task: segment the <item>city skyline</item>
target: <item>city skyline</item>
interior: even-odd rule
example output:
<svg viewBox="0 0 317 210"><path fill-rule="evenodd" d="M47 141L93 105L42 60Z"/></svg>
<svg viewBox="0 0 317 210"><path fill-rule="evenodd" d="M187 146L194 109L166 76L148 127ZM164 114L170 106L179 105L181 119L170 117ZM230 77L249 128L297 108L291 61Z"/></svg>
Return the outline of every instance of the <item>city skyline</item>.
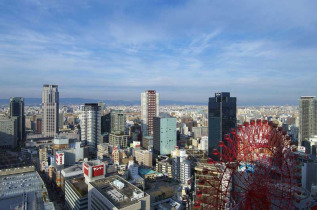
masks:
<svg viewBox="0 0 317 210"><path fill-rule="evenodd" d="M200 0L191 1L151 0L106 1L100 0L13 0L0 2L0 205L0 209L56 209L65 210L116 209L120 210L131 209L149 210L164 209L233 209L317 209L317 58L317 2L306 0L299 1L281 0L242 0L238 1Z"/></svg>
<svg viewBox="0 0 317 210"><path fill-rule="evenodd" d="M15 96L30 98L40 97L39 87L46 83L59 85L61 96L66 98L75 97L95 99L126 100L137 100L140 93L148 89L154 89L161 94L163 100L172 100L205 103L213 92L227 91L238 97L238 104L297 104L299 97L305 95L317 95L315 82L317 62L315 58L317 54L316 47L317 42L314 9L317 3L308 1L294 2L290 5L288 1L239 2L191 1L173 2L162 1L158 2L137 1L123 2L71 1L64 3L57 1L47 2L32 0L23 2L13 1L2 4L1 21L0 45L1 61L0 72L3 75L0 80L0 98L9 98Z"/></svg>

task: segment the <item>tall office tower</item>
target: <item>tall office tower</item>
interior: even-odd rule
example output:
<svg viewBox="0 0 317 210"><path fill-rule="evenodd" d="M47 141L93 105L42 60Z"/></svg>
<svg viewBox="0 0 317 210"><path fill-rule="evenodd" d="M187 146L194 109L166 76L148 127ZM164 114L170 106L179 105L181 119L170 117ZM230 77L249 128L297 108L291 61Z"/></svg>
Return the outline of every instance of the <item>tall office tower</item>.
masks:
<svg viewBox="0 0 317 210"><path fill-rule="evenodd" d="M60 113L59 114L59 129L63 129L64 125L64 119L65 121L64 117L64 113L62 112Z"/></svg>
<svg viewBox="0 0 317 210"><path fill-rule="evenodd" d="M98 102L98 106L100 107L101 112L101 116L105 115L104 114L104 103L102 102Z"/></svg>
<svg viewBox="0 0 317 210"><path fill-rule="evenodd" d="M20 144L23 139L24 141L25 137L25 125L24 106L24 99L21 97L15 97L10 99L10 117L17 117L17 132L18 142L16 143Z"/></svg>
<svg viewBox="0 0 317 210"><path fill-rule="evenodd" d="M17 146L17 127L18 117L12 117L8 119L0 119L0 148L6 149L8 148L15 149Z"/></svg>
<svg viewBox="0 0 317 210"><path fill-rule="evenodd" d="M157 94L155 90L148 90L143 93L141 93L141 116L142 128L143 136L153 136L153 117L155 117L159 116L159 94L158 92Z"/></svg>
<svg viewBox="0 0 317 210"><path fill-rule="evenodd" d="M154 117L153 124L153 150L155 155L167 155L172 153L170 152L174 149L177 144L176 129L176 118L168 118Z"/></svg>
<svg viewBox="0 0 317 210"><path fill-rule="evenodd" d="M300 98L299 105L299 140L298 145L301 146L304 139L305 140L309 140L307 139L313 136L311 135L316 135L317 133L317 102L314 96L303 96Z"/></svg>
<svg viewBox="0 0 317 210"><path fill-rule="evenodd" d="M43 128L42 129L42 133L44 137L54 137L59 131L59 98L58 85L49 85L45 84L44 86L43 84L42 99L42 109L43 115L42 124Z"/></svg>
<svg viewBox="0 0 317 210"><path fill-rule="evenodd" d="M126 115L124 114L122 110L114 110L112 111L111 112L111 133L118 134L125 134L126 130Z"/></svg>
<svg viewBox="0 0 317 210"><path fill-rule="evenodd" d="M37 124L36 128L36 132L37 134L41 134L42 132L42 119L40 118L37 119L37 123L36 126Z"/></svg>
<svg viewBox="0 0 317 210"><path fill-rule="evenodd" d="M106 114L102 116L101 117L101 132L102 134L106 133L110 133L111 131L111 113L107 113L109 114Z"/></svg>
<svg viewBox="0 0 317 210"><path fill-rule="evenodd" d="M230 92L223 92L219 93L215 93L215 97L210 97L208 107L208 156L215 158L212 154L213 149L220 149L218 145L220 140L223 140L225 134L229 134L232 128L236 128L236 112L237 108L236 101L236 97L230 97Z"/></svg>
<svg viewBox="0 0 317 210"><path fill-rule="evenodd" d="M87 140L87 141L89 148L89 153L92 154L97 154L97 146L100 142L101 136L101 114L100 105L99 107L97 103L87 103L81 106L80 124L81 132L81 140Z"/></svg>

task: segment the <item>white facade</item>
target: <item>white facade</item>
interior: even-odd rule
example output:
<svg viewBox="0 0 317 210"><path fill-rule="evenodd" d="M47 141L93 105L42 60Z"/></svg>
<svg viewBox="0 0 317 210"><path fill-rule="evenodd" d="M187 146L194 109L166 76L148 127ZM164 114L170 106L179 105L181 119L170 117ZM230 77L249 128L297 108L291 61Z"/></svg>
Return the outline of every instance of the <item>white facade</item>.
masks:
<svg viewBox="0 0 317 210"><path fill-rule="evenodd" d="M99 107L97 103L95 104L86 104L81 106L80 122L81 132L81 140L87 140L87 142L89 146L89 153L97 153L97 145L100 144L101 134L101 116L100 105Z"/></svg>
<svg viewBox="0 0 317 210"><path fill-rule="evenodd" d="M208 136L203 136L201 139L200 146L201 144L201 150L206 151L208 151Z"/></svg>
<svg viewBox="0 0 317 210"><path fill-rule="evenodd" d="M56 85L43 85L42 98L42 110L43 114L42 125L42 133L44 137L54 137L59 131L59 97L58 86Z"/></svg>
<svg viewBox="0 0 317 210"><path fill-rule="evenodd" d="M144 210L150 209L150 196L135 186L120 177L115 175L116 176L112 176L88 183L88 210L99 209L107 209L120 210L118 209L127 210L134 210L139 209Z"/></svg>
<svg viewBox="0 0 317 210"><path fill-rule="evenodd" d="M192 173L191 172L191 162L188 160L186 160L180 163L180 180L182 184L186 184L188 180L192 179L191 178Z"/></svg>
<svg viewBox="0 0 317 210"><path fill-rule="evenodd" d="M185 123L183 123L180 130L180 133L185 135L189 135L190 133L188 128Z"/></svg>
<svg viewBox="0 0 317 210"><path fill-rule="evenodd" d="M159 93L154 92L156 91L149 90L142 93L141 94L141 119L143 136L153 136L153 117L159 116Z"/></svg>
<svg viewBox="0 0 317 210"><path fill-rule="evenodd" d="M64 162L65 158L65 155L63 151L58 151L56 152L55 161L57 165L63 165L65 161Z"/></svg>
<svg viewBox="0 0 317 210"><path fill-rule="evenodd" d="M172 171L173 179L180 181L182 184L186 184L189 179L191 179L191 174L192 176L191 169L191 162L188 160L186 160L187 155L185 150L179 150L177 149L173 151L173 155L174 154L172 161Z"/></svg>
<svg viewBox="0 0 317 210"><path fill-rule="evenodd" d="M54 145L58 145L69 144L69 139L65 137L61 136L56 136L53 141L54 143Z"/></svg>

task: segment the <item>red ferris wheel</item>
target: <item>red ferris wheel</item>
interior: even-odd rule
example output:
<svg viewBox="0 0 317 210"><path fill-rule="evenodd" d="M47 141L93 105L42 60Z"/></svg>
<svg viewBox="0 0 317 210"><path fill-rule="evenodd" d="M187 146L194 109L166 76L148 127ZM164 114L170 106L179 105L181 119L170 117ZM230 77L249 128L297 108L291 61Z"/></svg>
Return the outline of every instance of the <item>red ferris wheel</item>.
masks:
<svg viewBox="0 0 317 210"><path fill-rule="evenodd" d="M225 135L224 140L219 142L219 149L213 149L212 154L216 156L219 161L208 158L200 177L196 182L196 187L194 207L197 209L295 209L296 195L301 193L296 189L301 186L300 181L300 170L299 163L296 156L291 149L290 141L290 137L274 124L265 120L251 120L250 123L246 122L235 129L232 129L231 134Z"/></svg>

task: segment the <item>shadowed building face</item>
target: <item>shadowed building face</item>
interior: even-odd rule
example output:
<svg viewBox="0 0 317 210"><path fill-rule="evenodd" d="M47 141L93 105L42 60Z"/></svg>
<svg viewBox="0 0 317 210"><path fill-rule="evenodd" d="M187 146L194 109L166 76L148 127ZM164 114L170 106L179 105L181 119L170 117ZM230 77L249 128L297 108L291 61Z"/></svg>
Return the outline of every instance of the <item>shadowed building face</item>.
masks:
<svg viewBox="0 0 317 210"><path fill-rule="evenodd" d="M219 149L218 145L219 141L223 139L224 135L230 133L231 128L236 128L236 112L237 108L236 104L236 97L230 97L230 92L223 92L219 93L215 93L215 97L209 97L208 112L208 156L216 158L212 154L213 149Z"/></svg>

